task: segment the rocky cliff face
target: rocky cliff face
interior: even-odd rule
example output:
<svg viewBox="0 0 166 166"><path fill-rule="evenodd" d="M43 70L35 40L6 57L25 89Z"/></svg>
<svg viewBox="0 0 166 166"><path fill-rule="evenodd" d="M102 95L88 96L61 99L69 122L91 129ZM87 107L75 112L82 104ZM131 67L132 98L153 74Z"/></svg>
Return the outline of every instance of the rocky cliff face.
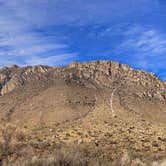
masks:
<svg viewBox="0 0 166 166"><path fill-rule="evenodd" d="M17 78L16 80L16 75L14 73L17 71L18 67L19 66L14 66L16 65L9 67L7 67L0 69L0 95L3 95L13 90L17 86L18 82Z"/></svg>
<svg viewBox="0 0 166 166"><path fill-rule="evenodd" d="M114 62L110 61L94 61L96 62L82 63L73 63L69 65L69 68L74 68L78 70L77 76L80 78L94 79L99 85L107 86L105 87L110 88L114 87L114 83L116 86L120 85L121 87L126 86L129 88L137 89L140 92L136 93L141 97L158 98L162 100L166 99L166 83L162 81L156 76L154 74L143 71L137 70L135 70L127 65Z"/></svg>
<svg viewBox="0 0 166 166"><path fill-rule="evenodd" d="M0 95L4 95L8 93L9 93L15 89L20 88L26 84L30 82L34 79L39 80L41 76L48 71L49 67L45 66L43 66L25 67L21 68L15 65L12 66L8 67L7 67L0 69Z"/></svg>
<svg viewBox="0 0 166 166"><path fill-rule="evenodd" d="M166 100L166 83L162 81L157 77L153 74L138 70L133 69L127 65L114 62L110 61L93 61L95 62L79 63L73 63L68 66L60 68L51 67L43 66L25 67L21 68L15 65L11 66L12 67L7 67L0 69L0 95L5 95L3 94L9 93L15 89L20 88L26 84L30 84L32 82L36 81L36 82L52 80L56 79L57 76L65 80L69 81L74 81L81 84L86 84L88 87L88 80L92 82L99 87L112 89L118 86L125 87L129 89L133 89L133 91L137 90L137 95L141 97L156 98L162 100Z"/></svg>

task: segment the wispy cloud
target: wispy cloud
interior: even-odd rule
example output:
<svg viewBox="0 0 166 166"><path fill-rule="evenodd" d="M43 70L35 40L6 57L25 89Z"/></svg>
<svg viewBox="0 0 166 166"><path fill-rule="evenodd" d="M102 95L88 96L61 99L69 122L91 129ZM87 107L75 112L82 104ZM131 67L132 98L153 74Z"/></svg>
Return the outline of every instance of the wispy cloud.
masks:
<svg viewBox="0 0 166 166"><path fill-rule="evenodd" d="M56 42L56 37L48 36L46 37L41 34L30 32L23 31L16 34L7 34L0 39L0 65L4 65L6 61L6 66L10 63L19 63L23 65L27 65L31 64L32 61L38 63L36 64L41 64L54 65L53 62L57 65L56 61L60 63L60 59L65 60L70 60L68 56L70 52L68 49L68 46L64 44L57 41ZM50 58L44 58L44 56L48 56ZM74 60L74 53L72 57ZM53 58L55 59L51 59L51 57ZM67 53L66 54L66 55L63 54ZM60 57L64 56L63 57L63 58Z"/></svg>
<svg viewBox="0 0 166 166"><path fill-rule="evenodd" d="M63 64L67 61L69 62L75 59L76 54L71 52L66 44L59 41L55 35L45 35L35 30L37 27L33 24L27 21L23 14L19 17L19 8L26 6L17 6L16 4L20 5L23 1L22 2L13 0L14 1L0 1L1 4L0 9L0 62L0 66L8 65L14 63L21 65L25 65L34 64L45 64L50 65L59 64ZM33 15L31 15L31 20L33 20ZM63 62L60 62L60 58ZM41 19L46 19L45 17ZM34 14L35 17L35 13Z"/></svg>
<svg viewBox="0 0 166 166"><path fill-rule="evenodd" d="M121 50L120 52L128 55L127 61L132 65L136 67L151 71L160 74L163 79L163 71L165 71L166 73L165 65L166 67L166 34L154 29L143 28L142 26L134 26L130 28L125 32L124 33L124 39L120 45L118 49Z"/></svg>
<svg viewBox="0 0 166 166"><path fill-rule="evenodd" d="M158 0L141 0L137 1L129 0L103 0L105 1L97 0L87 0L89 1L81 0L52 0L48 1L40 0L12 0L4 1L6 0L1 0L1 6L6 9L12 11L10 12L16 13L17 19L24 19L25 21L38 26L44 25L61 25L68 24L66 25L73 24L91 24L95 23L107 22L111 19L119 16L123 17L134 12L137 13L139 12L145 14L158 9L159 5ZM2 12L9 13L5 11Z"/></svg>
<svg viewBox="0 0 166 166"><path fill-rule="evenodd" d="M69 52L68 54L64 54L51 56L44 57L34 56L29 58L25 58L27 59L25 60L27 64L32 65L40 65L42 61L42 65L48 65L48 64L52 66L57 65L59 66L66 65L70 62L71 62L72 59L75 59L76 55L73 53L70 54Z"/></svg>
<svg viewBox="0 0 166 166"><path fill-rule="evenodd" d="M158 55L156 56L161 55L166 53L166 35L161 33L157 31L152 29L148 30L142 30L136 31L135 27L132 32L130 29L126 34L127 38L128 38L122 45L122 47L131 48L138 51L139 52L144 53L142 54L147 54L151 53L153 56Z"/></svg>

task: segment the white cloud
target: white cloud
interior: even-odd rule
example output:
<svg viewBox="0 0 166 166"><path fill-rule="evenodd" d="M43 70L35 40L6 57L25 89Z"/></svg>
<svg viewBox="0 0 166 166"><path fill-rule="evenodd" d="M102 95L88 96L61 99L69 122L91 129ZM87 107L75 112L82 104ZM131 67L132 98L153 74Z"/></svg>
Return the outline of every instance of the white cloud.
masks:
<svg viewBox="0 0 166 166"><path fill-rule="evenodd" d="M52 56L44 57L38 56L34 56L26 59L25 62L28 65L48 65L52 66L57 65L65 65L74 60L76 56L76 54L72 53L71 54L69 53L67 54L60 54Z"/></svg>
<svg viewBox="0 0 166 166"><path fill-rule="evenodd" d="M51 41L52 37L45 37L38 35L35 34L31 32L31 33L26 32L28 33L23 32L14 36L9 36L11 35L2 38L1 40L0 38L0 46L3 47L7 46L11 48L12 49L7 51L7 55L23 56L28 55L26 56L31 56L45 53L46 52L52 50L57 50L66 49L67 47L67 46L63 44L58 44L54 39L54 42ZM4 52L3 48L0 52L2 55Z"/></svg>
<svg viewBox="0 0 166 166"><path fill-rule="evenodd" d="M150 29L144 28L140 26L135 26L131 28L126 32L124 32L125 39L123 40L118 49L122 51L119 52L127 54L125 55L127 56L128 54L128 60L130 64L135 66L141 68L157 73L162 70L162 71L165 70L166 62L166 34L158 31L154 29Z"/></svg>
<svg viewBox="0 0 166 166"><path fill-rule="evenodd" d="M20 65L22 65L30 62L35 62L38 64L47 63L53 65L53 62L56 63L56 58L58 63L60 63L60 59L65 60L69 60L70 54L70 52L67 45L58 41L56 36L50 36L48 35L46 36L41 33L32 30L36 28L32 23L26 21L26 17L25 19L23 13L22 16L23 17L19 16L20 9L18 9L22 7L24 8L26 6L18 6L18 8L17 9L17 5L21 5L24 1L20 2L19 0L15 1L16 0L10 1L0 1L0 57L0 66L8 65L11 63L16 63ZM32 21L34 16L35 18L35 13L32 13L31 19ZM53 56L54 59L51 63L51 56L51 55L55 55L57 56ZM45 56L50 56L50 57L46 58L41 58L45 53ZM74 59L74 53L72 58ZM59 58L62 56L64 58ZM45 19L47 18L43 18L41 19Z"/></svg>
<svg viewBox="0 0 166 166"><path fill-rule="evenodd" d="M124 48L130 48L140 53L147 54L151 54L151 56L155 56L162 55L166 53L166 35L161 33L157 31L152 29L148 30L143 30L135 31L136 29L134 28L132 32L130 31L126 33L126 40L122 43L121 47Z"/></svg>
<svg viewBox="0 0 166 166"><path fill-rule="evenodd" d="M118 16L122 17L133 12L146 14L150 11L157 10L159 6L158 0L138 0L140 1L132 0L102 0L104 1L98 0L87 0L89 1L81 0L52 0L48 1L40 0L7 0L9 1L1 0L4 2L4 6L10 9L14 10L18 18L21 18L31 23L39 26L43 25L52 25L77 24L87 24L104 22L109 20L113 17L117 17Z"/></svg>

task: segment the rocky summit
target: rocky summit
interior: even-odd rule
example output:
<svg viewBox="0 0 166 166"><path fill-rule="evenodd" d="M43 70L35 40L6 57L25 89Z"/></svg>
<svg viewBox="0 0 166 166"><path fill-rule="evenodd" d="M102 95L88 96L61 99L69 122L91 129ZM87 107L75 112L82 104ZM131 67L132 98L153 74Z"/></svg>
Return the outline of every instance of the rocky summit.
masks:
<svg viewBox="0 0 166 166"><path fill-rule="evenodd" d="M16 65L5 67L0 69L0 120L1 124L0 147L0 160L3 165L10 163L14 165L38 164L57 165L63 157L63 165L118 165L116 166L125 165L159 165L166 164L166 83L153 74L143 71L135 70L127 65L109 61L94 61L92 62L79 63L75 62L63 67L35 66L20 67Z"/></svg>

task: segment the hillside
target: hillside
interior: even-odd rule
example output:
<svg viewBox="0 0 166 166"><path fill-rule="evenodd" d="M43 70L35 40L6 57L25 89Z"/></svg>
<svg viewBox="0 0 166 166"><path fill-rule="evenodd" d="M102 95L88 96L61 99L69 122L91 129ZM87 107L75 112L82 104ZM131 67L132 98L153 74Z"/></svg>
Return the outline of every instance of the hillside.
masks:
<svg viewBox="0 0 166 166"><path fill-rule="evenodd" d="M110 61L92 61L94 62L77 63L73 63L68 66L62 67L34 66L21 67L14 65L0 69L0 116L2 128L7 124L11 126L17 126L17 131L22 133L24 138L20 140L13 138L12 147L21 153L16 161L25 161L25 156L30 156L29 159L38 158L49 158L52 153L60 146L70 152L70 146L76 145L83 148L83 153L81 149L81 155L92 165L91 160L96 156L97 163L104 162L98 165L123 165L127 165L131 165L135 162L135 159L139 160L139 163L147 165L155 161L160 162L166 155L166 83L162 81L156 76L151 73L133 69L127 65L117 63ZM14 164L17 154L13 151L8 157ZM23 155L23 151L27 151L28 155ZM131 159L124 159L127 154ZM1 161L5 160L2 153ZM2 141L4 138L2 131ZM120 163L121 159L125 160Z"/></svg>

